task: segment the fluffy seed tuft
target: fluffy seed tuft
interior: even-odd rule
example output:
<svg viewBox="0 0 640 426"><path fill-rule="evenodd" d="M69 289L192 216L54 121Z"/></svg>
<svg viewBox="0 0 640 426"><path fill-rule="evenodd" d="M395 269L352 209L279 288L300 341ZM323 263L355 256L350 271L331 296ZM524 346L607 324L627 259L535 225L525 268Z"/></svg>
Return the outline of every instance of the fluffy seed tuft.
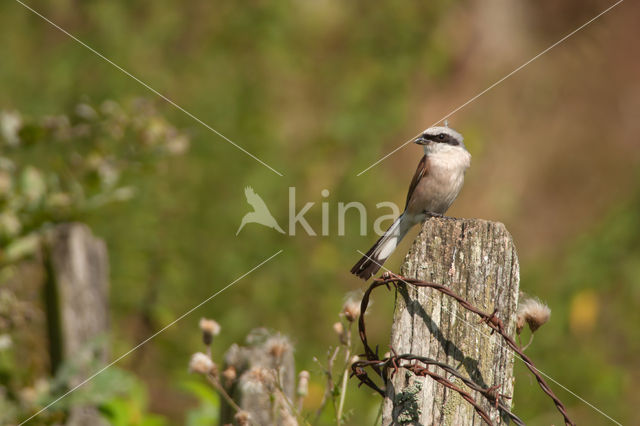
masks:
<svg viewBox="0 0 640 426"><path fill-rule="evenodd" d="M228 366L222 373L222 377L224 378L225 382L225 386L229 388L237 378L237 372L235 367L233 366Z"/></svg>
<svg viewBox="0 0 640 426"><path fill-rule="evenodd" d="M551 313L551 311L549 307L536 298L527 298L518 305L516 329L517 333L520 334L526 322L532 332L534 332L549 320Z"/></svg>
<svg viewBox="0 0 640 426"><path fill-rule="evenodd" d="M297 394L299 397L303 397L307 395L308 393L309 380L310 376L309 372L305 370L304 370L299 373L298 378L299 378L297 390Z"/></svg>
<svg viewBox="0 0 640 426"><path fill-rule="evenodd" d="M346 319L350 322L354 322L359 317L360 313L360 301L354 298L350 297L345 301L342 309L342 313Z"/></svg>
<svg viewBox="0 0 640 426"><path fill-rule="evenodd" d="M199 322L199 326L203 334L203 341L205 345L209 346L213 341L213 337L218 335L221 331L221 327L216 321L211 319L201 318Z"/></svg>
<svg viewBox="0 0 640 426"><path fill-rule="evenodd" d="M216 368L215 364L206 354L199 352L192 355L189 365L189 371L201 374L215 374Z"/></svg>
<svg viewBox="0 0 640 426"><path fill-rule="evenodd" d="M274 359L276 364L278 365L282 363L284 355L293 351L292 345L289 339L285 336L278 333L268 338L265 344L266 349L270 356Z"/></svg>
<svg viewBox="0 0 640 426"><path fill-rule="evenodd" d="M275 383L274 371L261 366L255 366L242 375L240 381L240 385L243 391L250 394L272 393Z"/></svg>
<svg viewBox="0 0 640 426"><path fill-rule="evenodd" d="M346 344L346 339L344 326L341 322L337 322L333 324L333 329L339 338L340 343L345 344Z"/></svg>
<svg viewBox="0 0 640 426"><path fill-rule="evenodd" d="M250 419L250 414L246 411L242 410L244 411L239 411L235 414L234 419L238 426L247 426L251 423L249 423Z"/></svg>

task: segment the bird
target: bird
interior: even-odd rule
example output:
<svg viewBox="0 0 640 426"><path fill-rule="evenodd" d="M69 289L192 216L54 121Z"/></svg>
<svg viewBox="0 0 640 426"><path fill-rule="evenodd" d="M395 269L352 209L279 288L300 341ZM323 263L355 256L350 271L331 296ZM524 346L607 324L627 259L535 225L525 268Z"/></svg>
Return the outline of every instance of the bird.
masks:
<svg viewBox="0 0 640 426"><path fill-rule="evenodd" d="M249 223L257 223L274 229L283 234L286 233L279 225L271 213L263 199L254 191L252 187L247 186L244 191L247 202L252 206L254 211L245 214L241 221L241 223L236 233L236 237L244 226Z"/></svg>
<svg viewBox="0 0 640 426"><path fill-rule="evenodd" d="M408 190L404 211L363 257L351 268L351 273L366 281L378 272L382 265L393 252L402 239L413 226L431 217L443 217L458 195L463 185L465 172L471 165L471 154L467 151L461 134L445 125L428 128L417 137L413 142L423 147L424 153L418 165Z"/></svg>

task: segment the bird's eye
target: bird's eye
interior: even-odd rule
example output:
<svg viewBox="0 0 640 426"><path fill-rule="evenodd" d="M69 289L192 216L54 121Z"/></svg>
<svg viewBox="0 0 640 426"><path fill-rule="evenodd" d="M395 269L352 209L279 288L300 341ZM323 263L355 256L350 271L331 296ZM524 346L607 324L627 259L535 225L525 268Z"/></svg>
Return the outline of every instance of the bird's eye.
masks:
<svg viewBox="0 0 640 426"><path fill-rule="evenodd" d="M446 137L447 136L443 133L442 133L438 135L438 137L440 140L444 140Z"/></svg>

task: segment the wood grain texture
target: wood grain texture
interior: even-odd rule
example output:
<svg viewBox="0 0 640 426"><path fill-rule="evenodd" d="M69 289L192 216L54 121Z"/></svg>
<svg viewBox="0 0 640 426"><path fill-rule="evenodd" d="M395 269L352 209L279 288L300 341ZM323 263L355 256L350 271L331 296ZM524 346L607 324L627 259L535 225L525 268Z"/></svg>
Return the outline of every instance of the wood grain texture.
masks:
<svg viewBox="0 0 640 426"><path fill-rule="evenodd" d="M71 365L76 372L68 378L70 387L76 386L92 374L107 361L109 355L108 344L106 339L109 327L108 302L109 283L108 279L109 271L108 253L104 241L94 236L86 225L78 223L70 223L57 226L50 231L46 243L48 279L45 285L51 364L55 372L62 364ZM75 405L70 408L65 426L103 425L107 422L102 418L95 407L88 405Z"/></svg>
<svg viewBox="0 0 640 426"><path fill-rule="evenodd" d="M498 314L511 334L515 334L515 318L519 288L519 265L513 241L503 224L475 219L454 220L450 219L431 219L426 221L406 257L401 270L403 276L447 285L474 305L488 313L498 308ZM501 393L513 396L513 355L497 335L490 336L488 327L479 323L477 317L460 307L456 301L432 289L410 287L401 284L398 290L390 343L398 354L407 353L430 357L447 363L483 386L502 385ZM388 382L383 410L383 424L440 425L474 425L483 423L472 407L457 394L428 378L418 378L405 370L401 370ZM480 396L470 392L490 415L494 424L507 424L508 420Z"/></svg>

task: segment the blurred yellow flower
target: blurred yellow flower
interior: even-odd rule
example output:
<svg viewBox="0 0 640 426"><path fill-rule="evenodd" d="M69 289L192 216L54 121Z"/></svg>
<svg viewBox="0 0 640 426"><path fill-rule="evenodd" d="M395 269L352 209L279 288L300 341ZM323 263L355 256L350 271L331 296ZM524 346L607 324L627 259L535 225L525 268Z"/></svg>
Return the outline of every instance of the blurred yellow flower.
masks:
<svg viewBox="0 0 640 426"><path fill-rule="evenodd" d="M308 410L313 411L317 410L321 405L324 393L324 385L318 382L310 381L307 395L303 402L304 409Z"/></svg>
<svg viewBox="0 0 640 426"><path fill-rule="evenodd" d="M571 301L569 322L571 331L576 334L582 334L590 332L593 328L597 320L599 308L598 296L594 290L589 289L578 292L574 295Z"/></svg>

